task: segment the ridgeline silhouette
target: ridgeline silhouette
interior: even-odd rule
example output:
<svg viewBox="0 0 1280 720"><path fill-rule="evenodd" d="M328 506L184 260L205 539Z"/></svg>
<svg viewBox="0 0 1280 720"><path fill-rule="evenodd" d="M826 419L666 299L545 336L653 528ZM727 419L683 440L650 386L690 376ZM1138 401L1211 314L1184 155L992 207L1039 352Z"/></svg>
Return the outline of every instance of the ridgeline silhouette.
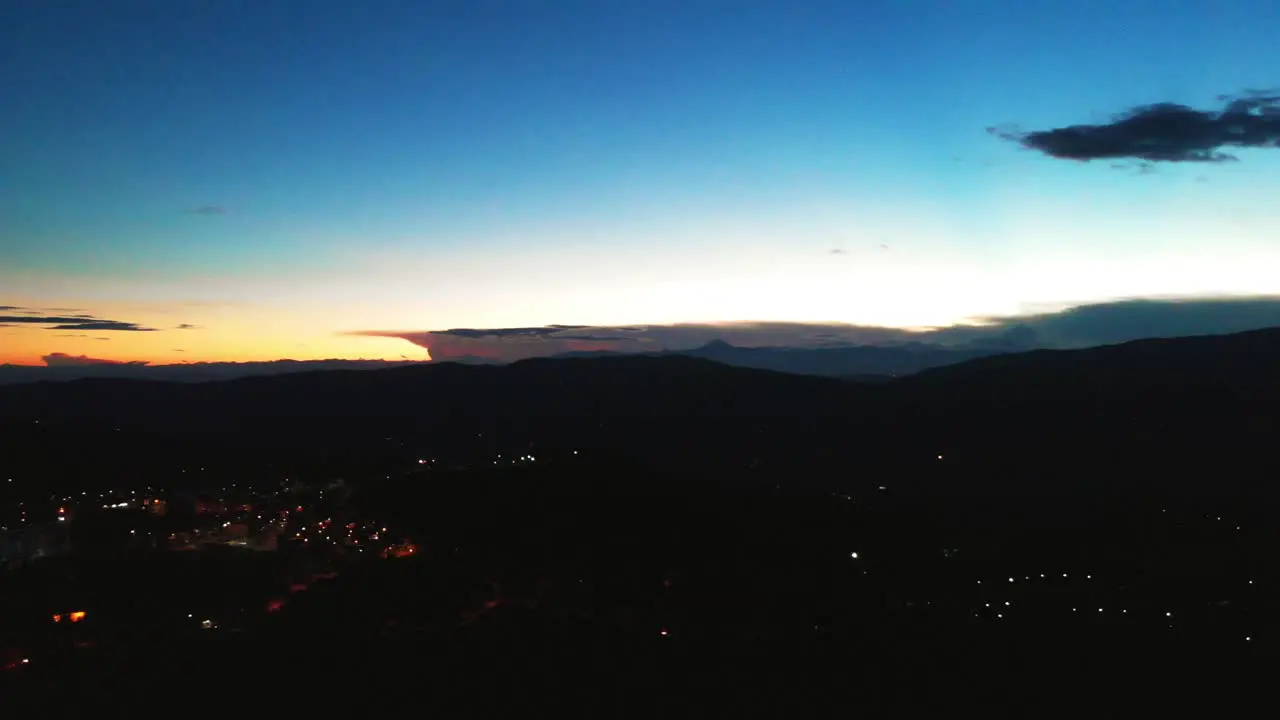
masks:
<svg viewBox="0 0 1280 720"><path fill-rule="evenodd" d="M40 463L46 473L84 477L93 468L127 467L134 471L205 464L280 461L303 454L329 464L380 457L393 464L436 454L457 462L486 462L496 453L534 447L548 455L586 449L659 471L711 476L726 473L770 484L831 489L881 485L883 473L892 472L899 487L1041 492L1093 484L1173 487L1208 492L1269 489L1265 474L1279 467L1268 447L1280 419L1280 329L1230 335L1138 341L1083 350L1030 352L982 358L890 381L867 383L748 369L680 355L532 359L506 366L416 365L381 370L312 372L204 383L174 383L99 379L0 387L0 418L11 441L13 461Z"/></svg>

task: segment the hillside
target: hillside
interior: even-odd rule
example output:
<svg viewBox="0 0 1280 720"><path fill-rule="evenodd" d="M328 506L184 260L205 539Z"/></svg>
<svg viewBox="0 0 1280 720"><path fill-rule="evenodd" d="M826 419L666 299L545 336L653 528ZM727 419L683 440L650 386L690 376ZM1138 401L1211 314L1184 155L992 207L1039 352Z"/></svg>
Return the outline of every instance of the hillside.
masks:
<svg viewBox="0 0 1280 720"><path fill-rule="evenodd" d="M1280 327L1232 334L1137 340L1118 344L1071 350L1041 350L984 357L924 370L905 382L914 385L970 383L1005 385L1052 382L1166 384L1247 384L1280 382Z"/></svg>
<svg viewBox="0 0 1280 720"><path fill-rule="evenodd" d="M1267 448L1280 424L1280 330L1139 342L1081 351L1035 352L978 359L891 382L865 383L747 369L684 356L627 356L530 360L507 366L421 365L373 371L317 372L196 384L98 380L0 387L0 416L10 441L9 463L35 464L53 475L82 475L111 458L128 459L120 467L222 463L238 467L266 462L307 462L333 470L435 455L463 463L486 462L502 452L552 453L583 449L664 470L750 476L763 481L839 488L880 486L889 478L895 487L1042 488L1114 483L1175 484L1220 489L1256 486L1268 469L1280 467Z"/></svg>

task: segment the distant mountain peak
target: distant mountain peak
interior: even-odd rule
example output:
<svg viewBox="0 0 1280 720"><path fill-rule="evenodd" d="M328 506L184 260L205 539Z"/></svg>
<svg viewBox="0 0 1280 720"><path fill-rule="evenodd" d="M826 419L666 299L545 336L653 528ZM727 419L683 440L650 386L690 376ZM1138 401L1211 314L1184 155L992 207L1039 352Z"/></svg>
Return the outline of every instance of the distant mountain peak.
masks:
<svg viewBox="0 0 1280 720"><path fill-rule="evenodd" d="M705 344L698 349L701 351L718 351L737 350L736 346L733 345L722 339L717 338Z"/></svg>

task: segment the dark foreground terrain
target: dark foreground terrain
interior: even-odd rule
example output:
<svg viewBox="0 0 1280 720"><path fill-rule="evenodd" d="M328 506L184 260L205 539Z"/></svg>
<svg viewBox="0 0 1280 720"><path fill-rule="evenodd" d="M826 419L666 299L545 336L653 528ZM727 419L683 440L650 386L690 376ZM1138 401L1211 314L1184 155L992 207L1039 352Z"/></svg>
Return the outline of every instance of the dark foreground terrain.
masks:
<svg viewBox="0 0 1280 720"><path fill-rule="evenodd" d="M1277 660L1277 465L1271 441L1280 425L1280 333L1148 342L1087 351L988 358L874 386L753 371L687 358L601 358L528 362L504 368L446 366L270 378L184 386L120 381L21 386L0 389L8 527L69 527L62 550L12 561L0 577L0 690L6 707L168 714L219 710L373 716L417 711L445 716L801 717L849 715L1046 717L1232 713L1269 692L1267 672ZM196 548L178 530L189 525L210 536L242 523L251 540L219 539ZM170 497L162 521L131 496ZM223 496L180 511L183 493ZM256 483L251 499L229 499Z"/></svg>

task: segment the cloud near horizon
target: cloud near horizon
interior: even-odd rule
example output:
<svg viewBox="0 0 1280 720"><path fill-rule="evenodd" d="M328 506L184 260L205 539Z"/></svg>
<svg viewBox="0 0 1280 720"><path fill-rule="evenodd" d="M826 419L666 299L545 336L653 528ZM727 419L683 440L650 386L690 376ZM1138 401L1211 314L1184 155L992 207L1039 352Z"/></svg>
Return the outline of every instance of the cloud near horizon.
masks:
<svg viewBox="0 0 1280 720"><path fill-rule="evenodd" d="M1220 96L1223 107L1217 110L1200 110L1184 105L1167 102L1137 107L1119 115L1107 124L1083 124L1031 132L994 128L987 130L992 134L1054 158L1086 161L1099 159L1134 160L1145 162L1227 162L1239 159L1228 150L1248 148L1280 148L1280 90L1249 90L1239 96Z"/></svg>
<svg viewBox="0 0 1280 720"><path fill-rule="evenodd" d="M784 347L807 348L924 343L953 347L980 344L1004 346L1012 350L1083 347L1115 343L1144 338L1227 333L1280 326L1280 295L1236 298L1157 299L1130 299L1006 317L977 318L970 324L925 330L842 324L763 323L688 324L616 327L555 325L542 327L424 331L355 331L348 335L399 338L426 349L434 361L506 362L568 353L601 351L627 353L694 349L717 339L739 347Z"/></svg>
<svg viewBox="0 0 1280 720"><path fill-rule="evenodd" d="M70 314L51 314L59 311L11 306L0 306L0 311L14 313L10 315L0 315L0 325L10 325L43 326L38 329L62 331L110 331L133 332L153 332L158 330L132 322L105 319L89 314L80 313Z"/></svg>
<svg viewBox="0 0 1280 720"><path fill-rule="evenodd" d="M91 357L83 355L75 356L64 353L51 353L41 358L48 367L58 367L106 365L141 366L149 365L147 361L131 361L125 362Z"/></svg>

